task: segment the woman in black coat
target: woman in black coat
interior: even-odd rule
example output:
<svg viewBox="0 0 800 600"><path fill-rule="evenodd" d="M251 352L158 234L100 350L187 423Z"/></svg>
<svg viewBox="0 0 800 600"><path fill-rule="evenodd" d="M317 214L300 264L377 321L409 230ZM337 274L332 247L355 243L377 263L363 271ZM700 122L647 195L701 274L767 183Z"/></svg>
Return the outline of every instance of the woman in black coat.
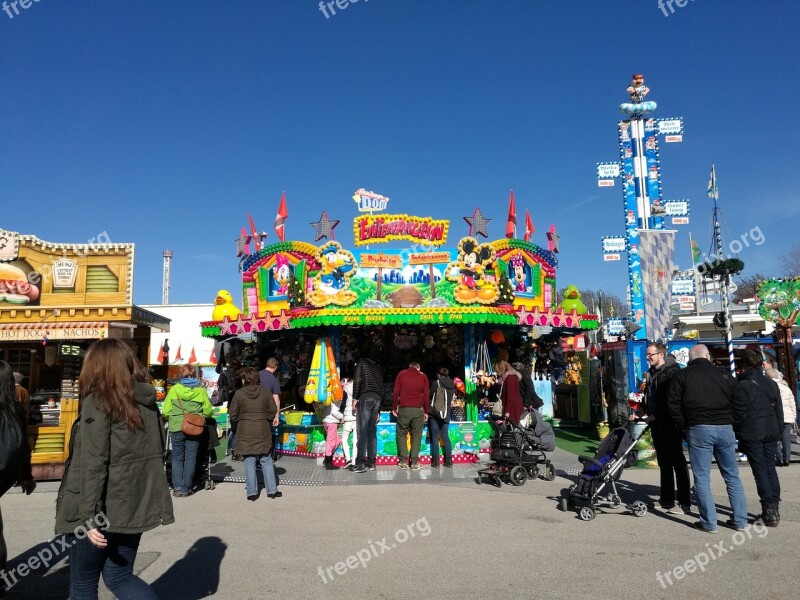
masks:
<svg viewBox="0 0 800 600"><path fill-rule="evenodd" d="M739 380L741 386L745 389L748 399L745 418L737 434L740 451L745 453L754 476L763 511L760 517L765 525L773 527L778 525L779 521L780 484L775 466L775 458L783 424L783 408L779 390L776 383L762 373L762 359L760 353L749 349L743 354L740 365L744 371Z"/></svg>

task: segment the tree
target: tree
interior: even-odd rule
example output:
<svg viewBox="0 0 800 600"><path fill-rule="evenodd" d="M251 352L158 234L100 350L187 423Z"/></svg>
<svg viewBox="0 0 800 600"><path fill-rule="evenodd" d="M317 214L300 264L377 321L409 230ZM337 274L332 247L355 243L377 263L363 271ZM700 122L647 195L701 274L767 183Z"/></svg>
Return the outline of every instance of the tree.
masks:
<svg viewBox="0 0 800 600"><path fill-rule="evenodd" d="M617 317L627 316L630 311L627 303L614 294L599 290L595 291L586 289L580 289L581 300L587 308L589 312L598 313L602 313L603 318L607 318L613 315ZM560 288L557 291L558 304L564 297L564 290L567 288Z"/></svg>
<svg viewBox="0 0 800 600"><path fill-rule="evenodd" d="M305 295L302 284L297 278L294 273L291 273L288 285L288 295L290 308L298 308L303 306L306 304Z"/></svg>
<svg viewBox="0 0 800 600"><path fill-rule="evenodd" d="M781 258L782 277L794 277L800 275L800 244L795 244L789 252L789 253Z"/></svg>
<svg viewBox="0 0 800 600"><path fill-rule="evenodd" d="M735 283L736 286L736 290L733 297L734 302L741 302L755 297L759 284L767 278L762 274L757 274L746 277L739 277Z"/></svg>
<svg viewBox="0 0 800 600"><path fill-rule="evenodd" d="M513 305L514 297L514 293L510 281L507 277L499 277L498 287L499 295L498 294L497 304L506 305Z"/></svg>

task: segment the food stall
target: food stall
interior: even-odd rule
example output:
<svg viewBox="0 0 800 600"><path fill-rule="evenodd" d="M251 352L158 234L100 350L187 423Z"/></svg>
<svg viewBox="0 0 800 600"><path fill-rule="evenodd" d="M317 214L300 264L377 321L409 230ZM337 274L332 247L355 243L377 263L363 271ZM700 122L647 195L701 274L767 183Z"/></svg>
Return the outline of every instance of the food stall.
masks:
<svg viewBox="0 0 800 600"><path fill-rule="evenodd" d="M145 365L151 328L169 329L169 321L132 304L134 245L130 244L106 243L68 244L46 242L35 236L0 230L0 358L25 377L22 384L30 393L28 434L32 450L33 475L39 479L60 478L68 452L71 427L78 413L78 379L85 352L94 341L106 337L127 339Z"/></svg>

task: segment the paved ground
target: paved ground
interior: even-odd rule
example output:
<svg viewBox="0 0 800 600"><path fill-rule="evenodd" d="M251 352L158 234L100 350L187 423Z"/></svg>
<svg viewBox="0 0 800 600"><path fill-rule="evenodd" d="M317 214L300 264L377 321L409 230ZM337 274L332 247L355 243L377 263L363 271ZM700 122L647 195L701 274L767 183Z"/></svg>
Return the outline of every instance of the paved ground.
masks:
<svg viewBox="0 0 800 600"><path fill-rule="evenodd" d="M530 481L521 487L476 485L476 466L456 466L451 472L434 473L429 467L416 473L385 466L360 478L374 485L332 485L359 476L341 471L328 473L302 459L281 458L278 463L284 497L273 501L262 495L256 503L246 501L242 483L221 483L213 490L175 501L177 523L145 534L135 568L163 599L188 600L209 597L237 599L279 598L405 598L424 595L439 598L528 598L571 599L584 597L659 598L795 598L796 545L800 535L800 463L779 470L783 487L782 522L777 529L754 527L741 535L723 528L713 536L689 528L696 516L673 516L654 511L640 519L620 510L601 513L591 523L559 510L557 498L572 480L565 470L578 466L573 455L554 453L558 476L554 482ZM55 484L43 484L30 498L13 492L1 499L11 569L48 547L53 525ZM66 599L67 578L63 559L47 571L22 577L9 593L10 598ZM629 469L623 474L623 501L656 496L659 471ZM759 511L753 480L746 463L741 470L752 513ZM715 495L724 521L727 503L721 478L714 472ZM672 571L691 560L709 563L693 573ZM103 589L101 598L112 597Z"/></svg>

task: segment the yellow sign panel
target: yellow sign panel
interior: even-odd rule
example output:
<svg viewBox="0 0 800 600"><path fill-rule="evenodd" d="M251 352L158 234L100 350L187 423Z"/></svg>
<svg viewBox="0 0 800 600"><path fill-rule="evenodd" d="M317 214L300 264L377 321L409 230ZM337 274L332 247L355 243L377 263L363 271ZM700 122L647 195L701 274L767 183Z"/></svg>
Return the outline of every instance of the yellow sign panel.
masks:
<svg viewBox="0 0 800 600"><path fill-rule="evenodd" d="M405 240L421 243L428 246L442 246L446 241L449 224L449 220L437 220L429 218L415 217L404 214L361 215L354 219L354 242L356 246L377 243L399 240Z"/></svg>
<svg viewBox="0 0 800 600"><path fill-rule="evenodd" d="M42 327L30 328L10 328L6 329L0 328L0 341L17 341L21 342L30 341L42 341L45 337L49 340L69 340L100 339L108 336L108 326L89 326L87 327L69 327L57 328L55 327L48 329Z"/></svg>
<svg viewBox="0 0 800 600"><path fill-rule="evenodd" d="M385 255L382 253L377 254L360 254L359 265L363 268L402 268L402 259L400 255Z"/></svg>
<svg viewBox="0 0 800 600"><path fill-rule="evenodd" d="M431 264L448 263L452 260L449 252L432 252L430 253L423 253L411 254L409 257L409 265L418 265Z"/></svg>

